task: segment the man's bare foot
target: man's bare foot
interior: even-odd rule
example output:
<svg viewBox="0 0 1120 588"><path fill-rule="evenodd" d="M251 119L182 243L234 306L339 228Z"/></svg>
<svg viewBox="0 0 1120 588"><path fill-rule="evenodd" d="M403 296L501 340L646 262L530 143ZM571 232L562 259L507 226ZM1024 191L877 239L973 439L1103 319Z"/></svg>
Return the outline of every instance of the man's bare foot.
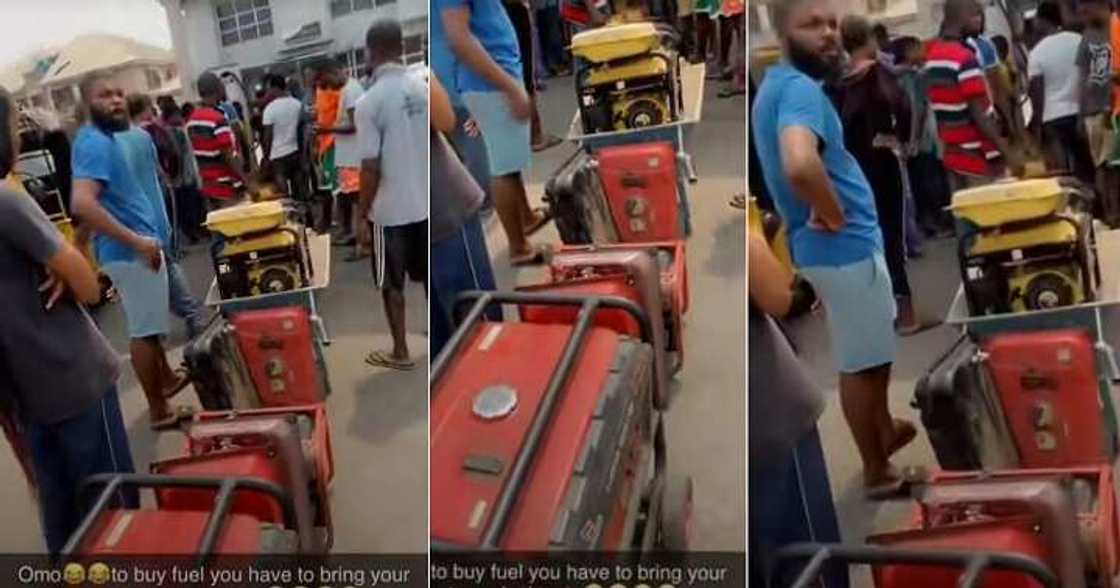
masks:
<svg viewBox="0 0 1120 588"><path fill-rule="evenodd" d="M892 434L888 440L883 443L884 448L887 456L889 458L914 440L917 435L917 430L913 423L904 419L896 418L892 420Z"/></svg>

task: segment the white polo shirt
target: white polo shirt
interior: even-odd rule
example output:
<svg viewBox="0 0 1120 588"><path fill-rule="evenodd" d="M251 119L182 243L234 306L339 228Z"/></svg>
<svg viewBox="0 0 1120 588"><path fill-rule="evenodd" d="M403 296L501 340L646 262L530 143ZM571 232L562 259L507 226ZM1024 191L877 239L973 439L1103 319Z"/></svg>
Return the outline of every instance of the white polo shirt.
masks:
<svg viewBox="0 0 1120 588"><path fill-rule="evenodd" d="M380 226L398 226L422 221L428 219L428 150L429 146L428 107L428 86L423 70L410 71L403 64L393 63L380 66L373 74L373 83L358 102L355 113L360 159L380 159L380 180L377 193L368 220Z"/></svg>

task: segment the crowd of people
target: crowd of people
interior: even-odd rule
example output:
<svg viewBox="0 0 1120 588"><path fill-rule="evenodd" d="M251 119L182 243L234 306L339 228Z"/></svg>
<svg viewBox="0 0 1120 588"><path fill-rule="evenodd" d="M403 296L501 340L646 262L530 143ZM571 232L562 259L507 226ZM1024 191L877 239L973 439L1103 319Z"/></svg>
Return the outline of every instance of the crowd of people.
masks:
<svg viewBox="0 0 1120 588"><path fill-rule="evenodd" d="M91 245L99 269L111 280L126 318L131 363L148 404L148 423L154 432L174 429L195 410L190 405L174 405L170 399L190 384L187 372L173 368L163 343L170 332L170 314L181 317L191 338L205 328L211 317L193 293L180 264L186 244L212 239L203 226L206 212L244 203L268 190L309 206L317 195L328 203L338 196L341 222L335 242L365 247L391 329L393 348L369 352L367 363L396 370L415 367L405 340L404 290L407 277L427 285L427 71L404 66L402 27L394 20L379 20L370 27L366 40L369 88L346 76L342 65L331 62L318 71L314 98L302 101L284 76L269 75L262 101L248 103L234 76L203 73L197 80L198 103L179 104L168 96L127 95L111 73L88 74L80 84L83 122L72 139L70 213L78 228L73 240L66 239L13 173L21 150L17 122L20 114L11 96L0 90L0 117L10 123L0 135L0 218L0 289L8 309L0 322L0 422L38 499L48 552L57 555L83 516L76 496L81 481L94 473L131 472L134 468L119 401L117 355L86 308L103 296L99 277L83 251ZM320 233L332 228L327 208L306 217ZM137 493L121 491L119 502L136 507Z"/></svg>
<svg viewBox="0 0 1120 588"><path fill-rule="evenodd" d="M909 336L936 324L920 317L906 270L922 253L922 240L953 235L955 226L945 209L955 191L1040 172L1075 176L1096 192L1094 215L1111 226L1117 222L1115 117L1120 103L1120 20L1109 0L1081 0L1073 13L1057 2L1043 1L1018 36L989 35L983 7L977 0L947 0L936 38L891 37L889 30L857 14L841 16L825 0L793 0L773 5L772 20L781 43L782 59L766 71L758 87L751 81L751 189L763 208L773 211L785 226L797 277L775 259L764 235L750 235L750 319L751 574L762 582L775 549L794 540L840 541L816 425L824 402L779 324L792 308L798 280L808 281L825 310L839 381L839 403L861 459L864 498L879 500L903 495L918 469L896 467L891 458L916 437L915 425L890 413L888 395L898 336ZM826 576L827 586L847 586L846 573L837 568ZM775 381L787 383L779 393L765 394ZM756 456L755 447L777 449Z"/></svg>
<svg viewBox="0 0 1120 588"><path fill-rule="evenodd" d="M652 0L433 0L430 33L431 60L433 71L431 150L432 196L432 354L438 353L451 334L454 299L464 289L494 289L493 271L480 218L495 211L508 243L508 262L514 266L538 264L545 259L549 247L531 242L530 237L548 222L547 210L530 206L525 177L534 154L561 142L543 128L536 98L545 77L570 75L579 65L567 49L573 34L606 25L630 10L676 27L682 55L694 61L712 61L712 77L729 81L721 96L746 93L745 59L735 59L733 40L744 48L745 10L742 0L682 0L675 2Z"/></svg>

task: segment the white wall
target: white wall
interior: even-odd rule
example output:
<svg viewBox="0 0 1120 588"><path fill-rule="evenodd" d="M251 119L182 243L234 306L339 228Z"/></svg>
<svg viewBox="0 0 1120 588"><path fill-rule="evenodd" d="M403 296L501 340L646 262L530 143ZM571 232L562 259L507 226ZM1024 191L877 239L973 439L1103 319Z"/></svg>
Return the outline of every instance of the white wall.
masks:
<svg viewBox="0 0 1120 588"><path fill-rule="evenodd" d="M408 22L426 17L428 10L426 0L398 0L396 4L351 13L337 19L330 17L329 0L270 0L274 32L271 36L222 47L214 6L211 0L180 0L185 14L181 19L169 18L177 51L187 51L194 71L182 73L184 88L194 92L193 87L199 73L222 66L237 69L261 67L284 59L280 51L286 47L283 39L308 23L318 21L323 29L319 40L332 40L323 48L331 54L363 46L367 27L377 18L394 17L406 24L405 35L426 31L426 21ZM177 25L183 31L181 43L175 29Z"/></svg>

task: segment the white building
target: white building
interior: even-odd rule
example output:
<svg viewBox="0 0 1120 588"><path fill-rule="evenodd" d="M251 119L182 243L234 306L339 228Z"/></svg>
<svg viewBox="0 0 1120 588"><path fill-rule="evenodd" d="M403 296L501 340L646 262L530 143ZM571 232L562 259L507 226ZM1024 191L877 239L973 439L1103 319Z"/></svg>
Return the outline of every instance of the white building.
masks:
<svg viewBox="0 0 1120 588"><path fill-rule="evenodd" d="M75 120L80 99L78 85L87 74L98 72L110 75L127 93L139 93L155 96L166 94L179 96L180 86L174 54L169 50L144 44L128 38L105 34L90 34L77 37L63 45L42 50L10 64L0 71L0 82L15 98L22 109L44 112L68 125Z"/></svg>
<svg viewBox="0 0 1120 588"><path fill-rule="evenodd" d="M239 73L246 86L251 88L267 73L290 75L318 65L331 58L344 59L354 75L363 73L365 34L370 24L379 18L397 18L404 28L406 60L410 63L426 60L428 0L160 0L166 9L184 91L194 97L197 92L195 85L198 75L207 71L233 71Z"/></svg>

